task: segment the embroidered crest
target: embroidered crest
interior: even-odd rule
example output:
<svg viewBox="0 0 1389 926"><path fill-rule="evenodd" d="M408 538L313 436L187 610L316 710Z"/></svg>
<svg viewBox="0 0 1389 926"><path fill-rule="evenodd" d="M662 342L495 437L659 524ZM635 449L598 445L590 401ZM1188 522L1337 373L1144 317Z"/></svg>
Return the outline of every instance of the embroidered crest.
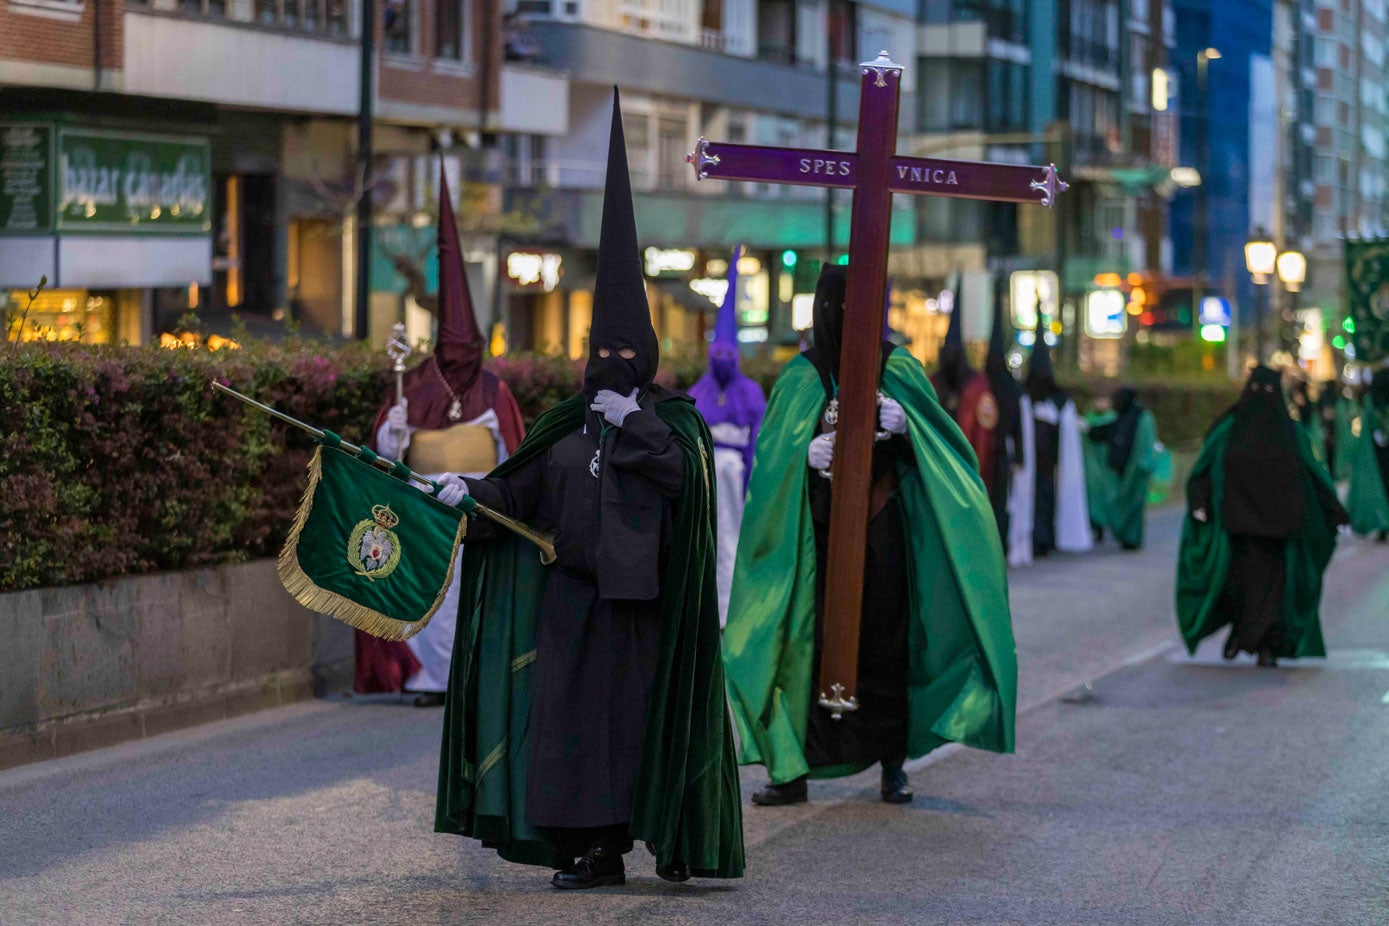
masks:
<svg viewBox="0 0 1389 926"><path fill-rule="evenodd" d="M999 411L995 400L991 394L985 394L978 402L976 408L976 418L981 427L991 431L997 426L999 419Z"/></svg>
<svg viewBox="0 0 1389 926"><path fill-rule="evenodd" d="M372 518L362 520L354 527L347 545L347 560L356 573L373 581L389 576L398 566L401 556L401 546L398 535L392 530L400 520L388 506L377 505L372 508Z"/></svg>

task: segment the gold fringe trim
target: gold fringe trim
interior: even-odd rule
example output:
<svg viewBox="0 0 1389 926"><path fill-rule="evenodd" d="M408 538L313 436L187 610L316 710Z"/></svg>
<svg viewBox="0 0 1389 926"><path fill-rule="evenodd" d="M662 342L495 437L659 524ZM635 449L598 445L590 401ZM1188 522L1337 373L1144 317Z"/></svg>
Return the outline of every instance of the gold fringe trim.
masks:
<svg viewBox="0 0 1389 926"><path fill-rule="evenodd" d="M514 673L535 662L537 657L537 650L532 650L516 658L511 665L511 671Z"/></svg>
<svg viewBox="0 0 1389 926"><path fill-rule="evenodd" d="M423 630L438 610L452 583L457 562L457 551L466 534L468 520L465 515L460 521L443 586L423 618L417 621L405 621L393 618L332 591L320 587L302 570L297 555L299 539L312 509L313 497L322 476L321 455L324 449L320 444L309 464L309 481L289 534L278 558L277 573L287 592L299 603L310 610L328 615L370 635L390 641L399 642L407 640Z"/></svg>

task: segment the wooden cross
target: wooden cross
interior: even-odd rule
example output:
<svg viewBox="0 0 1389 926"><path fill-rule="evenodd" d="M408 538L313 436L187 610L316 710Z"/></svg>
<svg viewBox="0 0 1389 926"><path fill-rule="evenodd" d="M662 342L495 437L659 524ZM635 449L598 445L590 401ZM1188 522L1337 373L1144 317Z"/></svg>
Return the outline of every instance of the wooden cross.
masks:
<svg viewBox="0 0 1389 926"><path fill-rule="evenodd" d="M871 458L877 423L877 401L892 195L902 193L1050 205L1068 185L1058 179L1054 165L1039 167L898 156L895 152L902 68L884 51L873 61L862 64L860 115L856 151L809 150L717 143L700 138L695 151L686 157L699 179L734 180L853 189L845 320L840 359L837 434L832 473L833 478L819 701L836 718L859 707L856 695L858 651L871 480Z"/></svg>

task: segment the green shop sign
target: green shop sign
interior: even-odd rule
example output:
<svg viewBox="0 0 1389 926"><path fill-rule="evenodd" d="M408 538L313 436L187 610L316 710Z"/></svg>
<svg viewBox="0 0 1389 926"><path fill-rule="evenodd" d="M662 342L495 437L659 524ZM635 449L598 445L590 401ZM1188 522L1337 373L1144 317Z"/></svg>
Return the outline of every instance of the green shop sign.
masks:
<svg viewBox="0 0 1389 926"><path fill-rule="evenodd" d="M211 175L209 143L204 139L63 128L58 130L56 176L56 226L63 233L102 232L168 234L208 234L211 230Z"/></svg>
<svg viewBox="0 0 1389 926"><path fill-rule="evenodd" d="M53 127L47 124L0 122L0 235L50 234L53 230L53 178L52 161Z"/></svg>
<svg viewBox="0 0 1389 926"><path fill-rule="evenodd" d="M1345 246L1348 313L1351 324L1357 360L1367 363L1376 363L1389 356L1389 239L1347 240Z"/></svg>

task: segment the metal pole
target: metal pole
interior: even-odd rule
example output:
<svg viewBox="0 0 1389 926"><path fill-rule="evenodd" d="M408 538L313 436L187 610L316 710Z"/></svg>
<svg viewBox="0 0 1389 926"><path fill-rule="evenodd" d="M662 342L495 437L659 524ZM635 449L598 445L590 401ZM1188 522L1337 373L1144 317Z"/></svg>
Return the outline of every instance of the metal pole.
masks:
<svg viewBox="0 0 1389 926"><path fill-rule="evenodd" d="M833 32L827 19L826 44L827 66L827 149L833 150L835 146L835 133L837 118L837 67L834 55ZM834 188L826 188L825 209L826 265L834 263L835 238L834 195ZM828 18L833 16L832 1L826 7Z"/></svg>
<svg viewBox="0 0 1389 926"><path fill-rule="evenodd" d="M1256 352L1256 361L1259 365L1264 363L1265 355L1265 340L1264 321L1266 313L1266 303L1269 297L1269 290L1272 283L1266 282L1261 283L1256 279L1255 330Z"/></svg>
<svg viewBox="0 0 1389 926"><path fill-rule="evenodd" d="M1205 295L1207 267L1207 226L1209 167L1209 118L1208 73L1209 62L1204 50L1197 54L1197 79L1200 110L1197 140L1197 157L1198 169L1201 173L1194 213L1193 234L1193 265L1195 281L1193 288L1193 314L1198 314L1201 302Z"/></svg>
<svg viewBox="0 0 1389 926"><path fill-rule="evenodd" d="M374 0L361 0L362 8L357 160L358 196L356 207L356 238L355 242L356 278L353 332L355 338L365 340L369 335L369 316L372 209L371 193L372 183L372 129L374 100L373 81L375 61L375 31L376 21Z"/></svg>

